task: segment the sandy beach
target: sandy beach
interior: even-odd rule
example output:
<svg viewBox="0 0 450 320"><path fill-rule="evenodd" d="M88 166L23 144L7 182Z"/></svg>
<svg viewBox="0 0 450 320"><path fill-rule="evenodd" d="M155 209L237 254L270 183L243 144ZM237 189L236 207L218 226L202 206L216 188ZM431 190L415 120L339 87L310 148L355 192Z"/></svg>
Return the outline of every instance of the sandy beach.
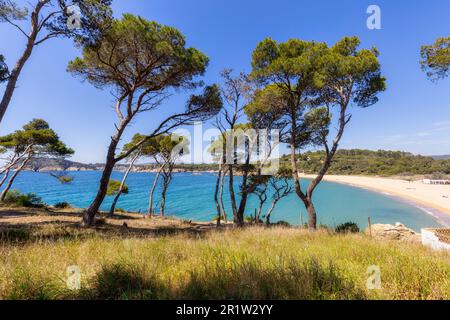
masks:
<svg viewBox="0 0 450 320"><path fill-rule="evenodd" d="M401 198L407 201L412 202L429 213L435 216L447 225L450 225L450 185L428 185L418 181L411 182L399 179L384 178L378 177L350 176L329 175L323 180L327 181L346 184L379 192ZM308 178L312 176L307 175L302 177Z"/></svg>

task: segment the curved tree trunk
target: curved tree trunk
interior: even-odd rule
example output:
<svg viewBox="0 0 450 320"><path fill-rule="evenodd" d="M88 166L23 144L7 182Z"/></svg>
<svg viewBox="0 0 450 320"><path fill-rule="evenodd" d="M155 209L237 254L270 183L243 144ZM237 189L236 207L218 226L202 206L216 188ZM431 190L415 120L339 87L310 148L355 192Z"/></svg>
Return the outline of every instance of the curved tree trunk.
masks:
<svg viewBox="0 0 450 320"><path fill-rule="evenodd" d="M306 207L308 214L308 228L311 230L315 230L317 227L317 216L315 208L313 202L310 198L307 198L307 199L304 203Z"/></svg>
<svg viewBox="0 0 450 320"><path fill-rule="evenodd" d="M29 155L22 163L20 167L16 170L9 180L5 188L2 192L0 196L0 201L4 201L6 196L12 185L15 179L29 161L31 159L31 155Z"/></svg>
<svg viewBox="0 0 450 320"><path fill-rule="evenodd" d="M241 199L237 213L238 219L238 224L243 226L244 222L244 216L249 193L248 178L249 173L250 155L249 146L247 140L246 142L246 154L247 152L246 158L243 176L242 183Z"/></svg>
<svg viewBox="0 0 450 320"><path fill-rule="evenodd" d="M8 178L10 173L10 169L7 169L4 173L4 175L1 181L0 182L0 188L2 187L4 183L7 179Z"/></svg>
<svg viewBox="0 0 450 320"><path fill-rule="evenodd" d="M224 222L227 223L228 223L227 213L226 212L223 200L223 195L225 179L227 173L224 171L221 178L220 191L220 203L221 209L223 213Z"/></svg>
<svg viewBox="0 0 450 320"><path fill-rule="evenodd" d="M1 100L0 105L0 124L4 116L11 100L18 81L19 76L24 66L30 57L34 48L35 43L37 36L39 32L39 15L42 8L48 1L39 1L36 6L31 16L31 30L29 34L27 39L27 43L25 49L12 70L8 79L5 91Z"/></svg>
<svg viewBox="0 0 450 320"><path fill-rule="evenodd" d="M266 216L266 224L269 225L271 224L270 218L271 220L271 215L274 209L277 202L275 201L273 202L272 203L271 208L269 210Z"/></svg>
<svg viewBox="0 0 450 320"><path fill-rule="evenodd" d="M153 195L157 185L161 172L162 168L163 170L164 165L158 169L158 170L152 186L149 196L149 202L148 213L149 217L152 217L153 213Z"/></svg>
<svg viewBox="0 0 450 320"><path fill-rule="evenodd" d="M257 212L255 216L255 220L256 224L259 224L261 215L262 209L264 205L267 200L267 197L263 198L264 197L260 197L260 202Z"/></svg>
<svg viewBox="0 0 450 320"><path fill-rule="evenodd" d="M168 186L169 185L164 184L163 189L161 195L160 216L161 215L163 218L165 214L165 204L166 194Z"/></svg>
<svg viewBox="0 0 450 320"><path fill-rule="evenodd" d="M113 169L116 163L115 153L122 131L120 131L111 140L108 150L106 162L102 175L100 182L99 187L97 194L95 198L89 207L83 215L83 220L82 222L83 226L90 226L94 223L94 219L106 195L108 186Z"/></svg>
<svg viewBox="0 0 450 320"><path fill-rule="evenodd" d="M116 205L123 191L123 189L125 185L126 180L129 174L133 167L135 162L139 156L139 154L136 154L136 155L132 160L123 177L120 185L119 190L113 201L109 214L109 216L113 216L114 214Z"/></svg>
<svg viewBox="0 0 450 320"><path fill-rule="evenodd" d="M165 214L165 203L167 191L170 184L172 180L173 176L172 177L173 171L174 163L169 160L164 164L168 167L167 168L162 170L163 176L163 189L161 195L160 214L163 218Z"/></svg>
<svg viewBox="0 0 450 320"><path fill-rule="evenodd" d="M317 218L316 213L311 197L308 197L301 189L297 162L297 158L295 150L295 140L292 140L290 145L291 149L291 158L292 174L294 182L294 189L296 194L302 201L307 209L308 213L308 228L311 230L315 230L317 226L316 225Z"/></svg>
<svg viewBox="0 0 450 320"><path fill-rule="evenodd" d="M216 183L214 195L214 199L216 207L217 215L217 225L220 226L221 222L222 211L220 205L218 197L220 185L220 183L222 179L222 166L219 167L218 175L216 181Z"/></svg>
<svg viewBox="0 0 450 320"><path fill-rule="evenodd" d="M242 220L242 222L239 220L237 207L235 195L234 191L234 187L233 182L234 182L233 175L233 170L232 165L229 165L228 173L229 175L229 191L230 195L231 203L233 214L233 219L235 224L239 225L244 222Z"/></svg>

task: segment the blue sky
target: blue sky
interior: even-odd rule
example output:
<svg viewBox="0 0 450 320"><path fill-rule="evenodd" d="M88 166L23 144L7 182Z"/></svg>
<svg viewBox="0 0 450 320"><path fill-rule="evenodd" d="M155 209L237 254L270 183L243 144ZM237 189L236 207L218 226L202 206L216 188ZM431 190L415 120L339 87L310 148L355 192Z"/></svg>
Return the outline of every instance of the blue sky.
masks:
<svg viewBox="0 0 450 320"><path fill-rule="evenodd" d="M427 155L450 154L450 78L433 84L418 67L420 45L431 43L438 37L450 36L450 0L419 1L405 0L386 1L344 0L339 1L319 0L314 1L284 0L189 0L115 0L113 8L117 17L126 12L140 15L145 18L176 27L186 36L189 45L197 48L210 57L210 64L204 79L206 83L218 83L220 71L225 68L232 68L238 71L250 71L251 53L259 41L269 36L279 41L295 38L322 41L332 44L346 35L357 35L362 41L362 47L376 46L380 52L382 70L388 81L388 90L380 95L380 102L366 110L352 108L353 117L340 148L357 148L402 150ZM108 141L114 129L113 99L108 91L101 91L73 77L65 71L68 62L80 53L69 40L54 39L35 49L19 80L18 87L0 129L0 135L20 128L27 121L37 117L46 119L66 143L76 150L73 160L87 162L104 162ZM141 114L126 133L124 141L137 132L149 132L167 112L168 107L176 109L183 107L186 95L180 94L165 102L160 112ZM24 47L24 38L14 29L5 24L0 24L0 50L11 67ZM381 7L382 30L369 30L366 26L366 9L371 3Z"/></svg>

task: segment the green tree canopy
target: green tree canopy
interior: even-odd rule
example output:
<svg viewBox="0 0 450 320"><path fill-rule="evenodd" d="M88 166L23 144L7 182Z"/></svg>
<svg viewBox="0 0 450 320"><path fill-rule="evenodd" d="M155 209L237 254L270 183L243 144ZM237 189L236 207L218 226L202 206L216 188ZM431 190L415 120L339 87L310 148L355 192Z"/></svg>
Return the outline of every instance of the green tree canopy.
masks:
<svg viewBox="0 0 450 320"><path fill-rule="evenodd" d="M4 176L1 183L5 182L9 175L10 171L14 169L14 173L8 181L6 186L0 196L0 201L4 201L7 194L17 176L32 159L49 156L54 157L66 157L71 155L75 152L68 147L60 140L58 136L45 120L39 119L34 119L23 126L22 130L18 130L5 136L0 136L0 148L3 148L10 153L9 161L4 170Z"/></svg>
<svg viewBox="0 0 450 320"><path fill-rule="evenodd" d="M4 59L4 56L0 54L0 83L6 80L8 80L7 79L9 75L9 71Z"/></svg>
<svg viewBox="0 0 450 320"><path fill-rule="evenodd" d="M100 41L93 45L84 48L82 57L77 58L69 63L68 69L72 74L77 75L87 80L97 87L112 87L121 94L139 90L143 93L159 92L169 87L191 87L197 84L192 80L195 76L203 74L208 63L208 58L199 51L193 48L187 48L185 38L177 29L146 20L140 17L129 14L125 14L121 20L114 20L110 29L106 30Z"/></svg>
<svg viewBox="0 0 450 320"><path fill-rule="evenodd" d="M0 22L10 23L22 33L28 37L27 31L22 28L18 21L30 20L32 27L32 32L36 32L35 46L49 39L57 37L73 37L77 43L94 43L101 35L101 30L107 28L111 22L112 14L111 6L112 0L39 0L37 4L30 9L26 6L19 5L18 1L10 0L0 0ZM70 28L71 23L70 19L79 19L79 23ZM35 23L37 28L35 30Z"/></svg>
<svg viewBox="0 0 450 320"><path fill-rule="evenodd" d="M135 134L130 142L124 145L121 152L127 152L130 150L134 149L136 145L140 145L134 152L134 153L138 152L141 156L154 158L165 154L165 157L169 157L177 146L178 155L184 155L188 154L189 150L188 145L189 141L186 137L180 136L174 134L170 135L166 134L165 135L161 135L147 139L147 136L139 133ZM140 142L145 141L145 144Z"/></svg>
<svg viewBox="0 0 450 320"><path fill-rule="evenodd" d="M328 170L344 132L346 125L350 122L351 116L348 112L348 106L352 104L361 107L368 107L378 101L378 94L386 89L385 78L381 76L381 70L376 49L358 49L360 42L357 37L345 37L331 47L323 43L311 42L293 39L280 44L269 38L259 43L252 56L252 69L251 77L264 87L257 90L246 111L251 121L281 129L281 139L290 145L292 173L296 193L308 210L310 228L316 228L316 214L311 195ZM309 184L307 190L302 190L299 180L299 172L296 153L298 149L305 147L310 144L322 145L325 150L326 156L315 178ZM328 142L329 128L335 107L337 115L337 132L330 146Z"/></svg>
<svg viewBox="0 0 450 320"><path fill-rule="evenodd" d="M5 89L0 100L0 123L6 112L15 91L19 77L24 67L31 56L35 47L51 39L59 37L68 37L73 38L78 45L86 45L96 43L102 34L102 30L106 30L109 26L112 18L112 12L110 8L111 0L45 0L33 1L33 4L29 2L24 6L13 0L0 0L0 23L7 23L18 30L21 34L25 36L26 41L24 49L8 75ZM0 83L4 78L4 71L0 64Z"/></svg>
<svg viewBox="0 0 450 320"><path fill-rule="evenodd" d="M18 130L13 133L0 137L0 146L15 153L25 152L26 150L35 156L67 156L71 155L75 152L66 146L59 138L55 131L51 128L45 120L39 119L34 119L22 127L24 128L22 130Z"/></svg>
<svg viewBox="0 0 450 320"><path fill-rule="evenodd" d="M378 58L379 53L375 48L358 50L361 41L356 37L345 37L333 46L321 57L319 67L319 74L321 86L321 98L319 102L331 105L346 106L350 103L362 107L367 107L375 104L378 100L378 94L386 89L386 80L381 74L381 67Z"/></svg>
<svg viewBox="0 0 450 320"><path fill-rule="evenodd" d="M447 77L449 73L450 67L450 37L443 37L436 40L434 44L430 45L425 45L421 47L421 59L420 63L422 68L427 74L429 78L435 81Z"/></svg>
<svg viewBox="0 0 450 320"><path fill-rule="evenodd" d="M176 29L126 13L121 19L115 19L95 44L84 46L82 55L69 63L68 71L99 88L110 88L116 99L115 109L118 120L115 126L116 131L111 137L104 169L97 194L93 202L83 216L83 223L90 226L105 196L108 182L115 164L129 156L149 139L172 131L179 126L192 123L197 120L205 120L219 112L222 106L218 88L214 86L206 87L201 95L190 97L185 109L177 113L170 112L144 139L119 155L115 154L120 140L127 126L142 112L157 110L173 89L194 89L202 83L196 78L203 74L208 63L208 58L198 50L187 46L184 36Z"/></svg>
<svg viewBox="0 0 450 320"><path fill-rule="evenodd" d="M120 190L121 186L123 187L122 188L121 193L126 194L130 193L129 192L129 189L127 185L125 184L122 185L122 184L121 181L115 180L110 180L108 184L107 193L108 196L112 196L117 195Z"/></svg>

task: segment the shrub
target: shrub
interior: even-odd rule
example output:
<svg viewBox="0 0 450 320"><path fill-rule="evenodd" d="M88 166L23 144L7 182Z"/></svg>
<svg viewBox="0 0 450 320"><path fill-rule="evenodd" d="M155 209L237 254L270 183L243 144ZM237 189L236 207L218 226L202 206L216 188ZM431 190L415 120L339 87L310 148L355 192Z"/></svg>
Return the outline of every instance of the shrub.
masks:
<svg viewBox="0 0 450 320"><path fill-rule="evenodd" d="M245 222L249 223L253 223L254 221L254 217L250 216L246 216L244 217L245 221Z"/></svg>
<svg viewBox="0 0 450 320"><path fill-rule="evenodd" d="M279 221L275 223L276 226L287 227L291 227L291 224L285 221Z"/></svg>
<svg viewBox="0 0 450 320"><path fill-rule="evenodd" d="M360 231L360 230L357 224L353 222L348 222L341 224L336 227L335 230L338 233L359 233Z"/></svg>
<svg viewBox="0 0 450 320"><path fill-rule="evenodd" d="M121 182L117 180L110 180L108 184L107 193L108 197L109 196L117 195L120 189ZM122 193L124 194L128 194L129 190L127 185L124 184L122 189Z"/></svg>
<svg viewBox="0 0 450 320"><path fill-rule="evenodd" d="M74 178L70 176L67 175L63 176L62 176L57 179L63 184L67 184L73 182Z"/></svg>
<svg viewBox="0 0 450 320"><path fill-rule="evenodd" d="M245 222L250 223L248 224L262 223L260 224L264 223L264 221L260 219L258 220L260 221L257 221L255 216L251 216L251 215L249 216L245 216Z"/></svg>
<svg viewBox="0 0 450 320"><path fill-rule="evenodd" d="M67 202L59 202L55 204L54 207L58 209L64 209L71 208L71 205Z"/></svg>
<svg viewBox="0 0 450 320"><path fill-rule="evenodd" d="M12 190L7 193L5 198L3 202L6 204L11 205L22 207L26 207L41 208L45 206L40 197L33 193L23 194L20 191L16 190Z"/></svg>

